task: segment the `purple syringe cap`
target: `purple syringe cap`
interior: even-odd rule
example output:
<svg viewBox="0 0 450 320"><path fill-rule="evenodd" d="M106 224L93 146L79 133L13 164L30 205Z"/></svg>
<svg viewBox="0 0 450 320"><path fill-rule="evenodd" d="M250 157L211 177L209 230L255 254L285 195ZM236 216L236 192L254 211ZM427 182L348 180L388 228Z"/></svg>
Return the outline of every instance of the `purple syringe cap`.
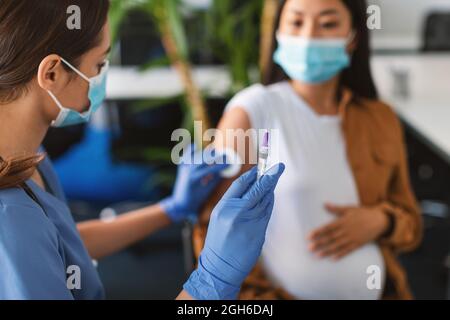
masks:
<svg viewBox="0 0 450 320"><path fill-rule="evenodd" d="M268 131L266 132L265 133L263 139L262 147L269 147L269 143L270 135Z"/></svg>

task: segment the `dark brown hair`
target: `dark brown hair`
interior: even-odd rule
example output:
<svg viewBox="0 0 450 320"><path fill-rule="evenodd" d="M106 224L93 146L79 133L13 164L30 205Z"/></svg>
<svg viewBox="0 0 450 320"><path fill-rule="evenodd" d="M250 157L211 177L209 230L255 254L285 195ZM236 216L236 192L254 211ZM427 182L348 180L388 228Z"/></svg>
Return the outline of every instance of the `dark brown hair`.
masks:
<svg viewBox="0 0 450 320"><path fill-rule="evenodd" d="M365 0L341 0L349 10L351 14L353 22L353 27L356 33L357 46L352 58L351 66L342 72L340 80L340 90L344 87L348 88L354 92L356 98L378 99L378 93L373 78L370 66L370 35L367 26L367 4ZM271 59L267 68L263 76L263 84L268 85L285 80L290 79L277 64ZM287 0L280 0L274 31L272 38L272 57L277 47L276 34L280 21L282 12Z"/></svg>
<svg viewBox="0 0 450 320"><path fill-rule="evenodd" d="M0 9L0 105L10 103L25 95L30 82L35 78L41 61L50 54L57 54L77 66L81 57L90 50L96 47L101 41L101 32L107 20L109 5L109 0L1 0ZM0 189L20 185L32 176L36 167L43 158L43 155L26 155L11 159L3 159L0 154ZM81 29L70 30L67 25L67 21L70 16L67 9L74 4L80 8Z"/></svg>

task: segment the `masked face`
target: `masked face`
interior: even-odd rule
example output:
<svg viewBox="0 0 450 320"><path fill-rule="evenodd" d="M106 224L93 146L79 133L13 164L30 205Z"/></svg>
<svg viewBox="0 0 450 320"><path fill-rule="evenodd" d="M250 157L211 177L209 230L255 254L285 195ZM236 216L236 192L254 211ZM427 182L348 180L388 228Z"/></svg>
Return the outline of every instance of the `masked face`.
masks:
<svg viewBox="0 0 450 320"><path fill-rule="evenodd" d="M89 90L88 97L90 102L90 106L88 111L81 113L71 108L63 106L61 103L51 91L47 91L60 110L58 116L52 124L53 127L65 127L88 122L92 116L102 105L106 97L106 89L107 75L109 68L109 61L106 61L99 74L95 77L89 78L65 60L61 59L62 61L82 78L89 83Z"/></svg>
<svg viewBox="0 0 450 320"><path fill-rule="evenodd" d="M274 61L281 66L286 73L291 79L313 84L320 83L327 81L334 77L344 69L350 66L351 59L347 51L347 46L353 37L349 38L325 39L310 39L297 36L293 36L277 34L278 48L274 55Z"/></svg>
<svg viewBox="0 0 450 320"><path fill-rule="evenodd" d="M353 41L355 34L352 30L352 23L351 13L341 0L287 0L282 10L278 27L277 40L278 47L273 57L275 62L279 65L291 79L313 84L322 83L336 76L344 69L350 66L351 60L351 55L354 45Z"/></svg>

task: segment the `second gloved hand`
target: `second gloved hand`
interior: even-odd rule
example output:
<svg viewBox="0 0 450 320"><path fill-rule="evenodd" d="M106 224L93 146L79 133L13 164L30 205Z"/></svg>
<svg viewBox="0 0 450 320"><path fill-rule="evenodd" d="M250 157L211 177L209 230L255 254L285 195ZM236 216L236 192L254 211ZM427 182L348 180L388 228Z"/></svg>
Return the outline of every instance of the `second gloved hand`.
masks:
<svg viewBox="0 0 450 320"><path fill-rule="evenodd" d="M243 282L255 265L260 255L265 239L265 235L274 205L274 191L280 177L284 170L284 164L279 164L268 171L261 179L257 180L257 172L256 168L243 175L233 184L213 211L204 248L199 259L199 265L183 288L195 299L210 300L236 299Z"/></svg>
<svg viewBox="0 0 450 320"><path fill-rule="evenodd" d="M201 206L208 198L212 192L218 185L222 179L219 174L229 166L225 164L225 159L224 155L216 154L213 150L212 155L208 153L200 151L196 151L195 146L191 145L183 157L182 162L179 166L174 190L172 195L159 203L171 220L175 222L179 222L188 218L194 220L197 218L198 212ZM209 165L203 159L208 159L208 163L220 163Z"/></svg>

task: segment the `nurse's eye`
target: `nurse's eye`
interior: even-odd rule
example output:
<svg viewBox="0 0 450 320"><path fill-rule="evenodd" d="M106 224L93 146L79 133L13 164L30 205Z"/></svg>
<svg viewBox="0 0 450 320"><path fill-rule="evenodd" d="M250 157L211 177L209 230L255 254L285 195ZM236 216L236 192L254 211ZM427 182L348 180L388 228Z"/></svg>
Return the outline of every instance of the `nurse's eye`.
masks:
<svg viewBox="0 0 450 320"><path fill-rule="evenodd" d="M106 64L106 61L103 62L97 66L98 68L98 72L100 73L102 69Z"/></svg>

